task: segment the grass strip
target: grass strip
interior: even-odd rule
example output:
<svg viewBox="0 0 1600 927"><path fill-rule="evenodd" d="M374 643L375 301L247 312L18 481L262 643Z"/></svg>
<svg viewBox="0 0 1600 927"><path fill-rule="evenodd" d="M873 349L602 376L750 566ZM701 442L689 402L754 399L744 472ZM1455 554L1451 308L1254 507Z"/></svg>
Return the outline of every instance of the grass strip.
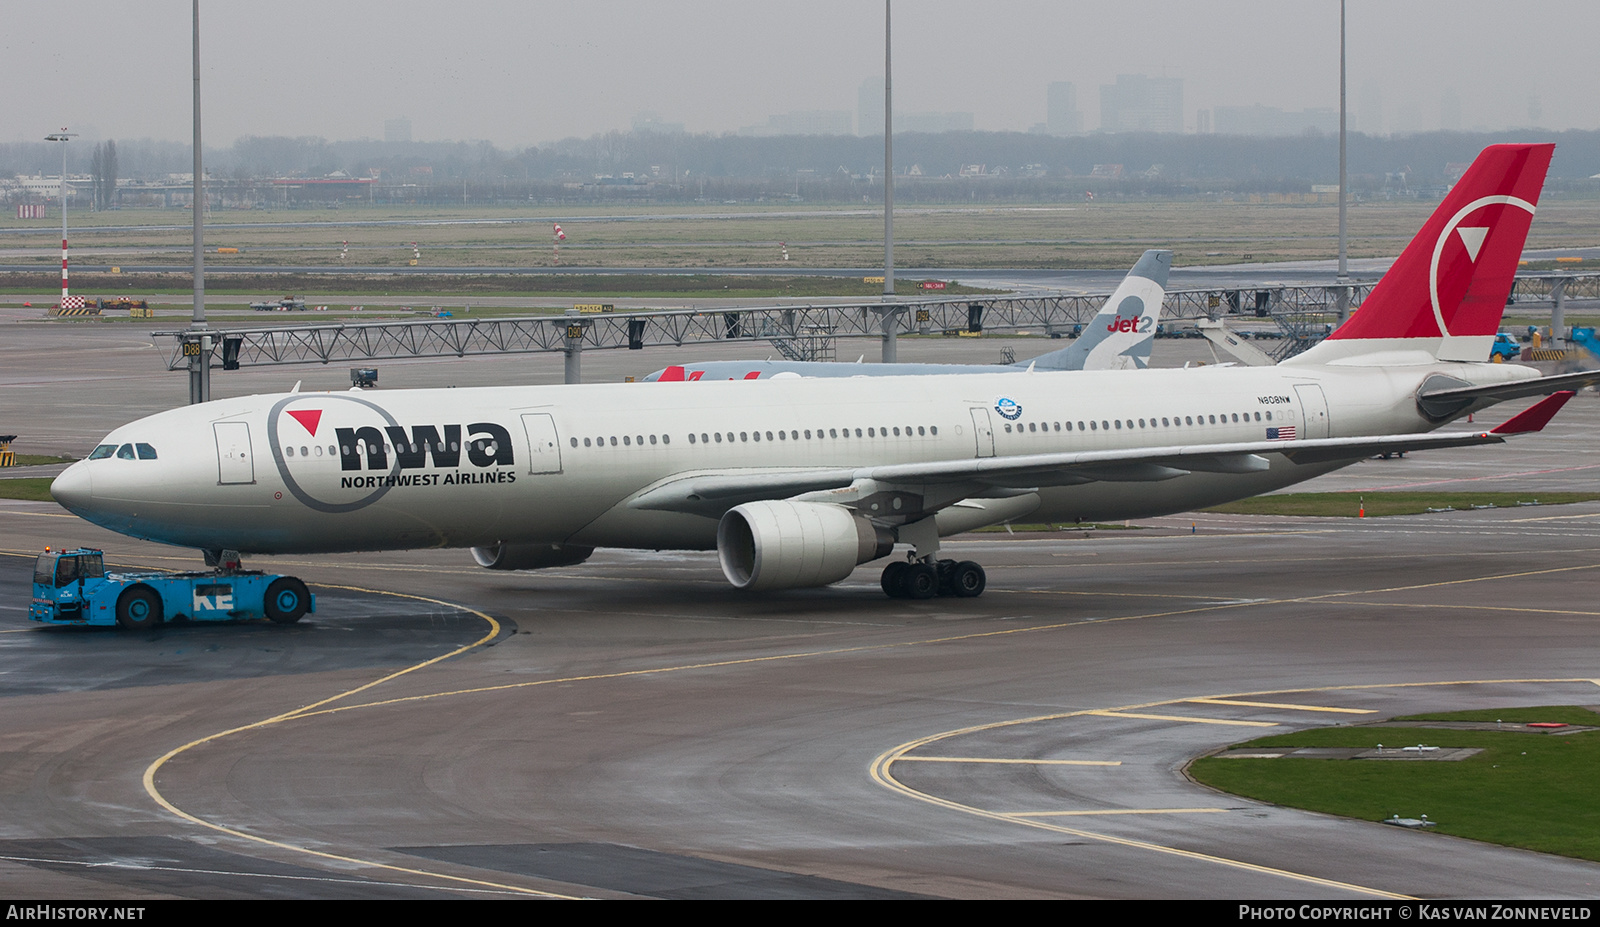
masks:
<svg viewBox="0 0 1600 927"><path fill-rule="evenodd" d="M42 478L18 478L0 479L0 498L33 501L55 501L48 491L54 477Z"/></svg>
<svg viewBox="0 0 1600 927"><path fill-rule="evenodd" d="M1303 758L1251 759L1203 758L1188 767L1192 777L1213 788L1271 803L1370 821L1427 816L1439 832L1481 841L1600 861L1600 792L1593 788L1594 772L1600 762L1600 732L1560 734L1356 726L1318 729L1254 740L1237 747L1365 747L1425 744L1443 747L1480 747L1484 752L1460 761L1348 760ZM1590 724L1600 724L1600 716L1577 707L1562 709L1497 709L1473 714L1534 720L1561 720L1584 715Z"/></svg>
<svg viewBox="0 0 1600 927"><path fill-rule="evenodd" d="M1522 503L1537 502L1541 505L1564 504L1600 500L1600 493L1568 492L1530 492L1517 493L1499 492L1447 492L1301 493L1258 496L1209 508L1203 511L1233 514L1302 516L1334 516L1357 517L1364 504L1366 517L1381 517L1419 514L1442 509L1468 510L1475 506L1515 507Z"/></svg>

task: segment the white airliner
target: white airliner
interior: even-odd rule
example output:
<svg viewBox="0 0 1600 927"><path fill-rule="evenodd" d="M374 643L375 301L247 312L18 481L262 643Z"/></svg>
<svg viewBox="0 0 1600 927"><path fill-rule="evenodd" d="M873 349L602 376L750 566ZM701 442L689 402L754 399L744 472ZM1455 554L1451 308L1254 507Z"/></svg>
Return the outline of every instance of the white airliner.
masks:
<svg viewBox="0 0 1600 927"><path fill-rule="evenodd" d="M1163 250L1147 250L1113 293L1068 347L1027 360L1005 365L911 363L879 364L758 360L715 361L673 365L645 376L641 379L652 382L764 379L774 377L840 377L999 373L1027 370L1119 370L1148 368L1165 288L1171 266L1172 252Z"/></svg>
<svg viewBox="0 0 1600 927"><path fill-rule="evenodd" d="M1531 367L1486 363L1552 153L1551 145L1502 145L1482 153L1352 319L1319 346L1279 366L1155 370L707 382L688 389L612 384L264 395L220 400L161 413L118 428L51 486L60 503L92 522L126 535L205 550L276 554L467 546L486 568L527 569L582 562L595 547L718 550L723 573L735 587L756 590L819 586L839 581L861 564L909 547L883 571L882 584L891 596L979 595L987 581L979 564L938 560L940 537L1011 520L1110 520L1184 511L1285 487L1381 452L1496 443L1509 434L1539 430L1570 394L1600 373L1542 377ZM1445 423L1505 399L1549 397L1493 431L1428 434Z"/></svg>

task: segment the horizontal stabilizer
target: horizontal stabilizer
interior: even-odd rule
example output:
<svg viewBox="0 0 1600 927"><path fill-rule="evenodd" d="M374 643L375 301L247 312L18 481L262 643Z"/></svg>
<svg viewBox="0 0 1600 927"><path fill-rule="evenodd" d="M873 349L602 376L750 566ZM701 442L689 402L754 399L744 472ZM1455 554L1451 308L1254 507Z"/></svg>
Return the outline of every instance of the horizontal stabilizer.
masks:
<svg viewBox="0 0 1600 927"><path fill-rule="evenodd" d="M1472 386L1426 391L1419 396L1419 401L1425 403L1447 403L1453 400L1468 400L1485 399L1496 402L1577 390L1600 383L1600 370L1589 370L1575 373L1556 375L1482 386Z"/></svg>

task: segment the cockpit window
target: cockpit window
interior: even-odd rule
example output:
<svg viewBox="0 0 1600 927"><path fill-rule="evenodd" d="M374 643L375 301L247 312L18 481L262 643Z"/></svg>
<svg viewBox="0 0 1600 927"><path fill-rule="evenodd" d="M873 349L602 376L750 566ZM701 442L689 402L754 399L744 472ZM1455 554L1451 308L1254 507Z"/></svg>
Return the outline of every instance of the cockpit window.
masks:
<svg viewBox="0 0 1600 927"><path fill-rule="evenodd" d="M139 459L144 460L152 460L157 459L157 454L154 448L150 445L146 443L139 443L135 445Z"/></svg>
<svg viewBox="0 0 1600 927"><path fill-rule="evenodd" d="M104 444L96 447L87 458L94 461L112 456L117 449L117 445L111 444Z"/></svg>
<svg viewBox="0 0 1600 927"><path fill-rule="evenodd" d="M132 444L124 444L117 450L116 455L118 459L132 460L135 459L135 452Z"/></svg>

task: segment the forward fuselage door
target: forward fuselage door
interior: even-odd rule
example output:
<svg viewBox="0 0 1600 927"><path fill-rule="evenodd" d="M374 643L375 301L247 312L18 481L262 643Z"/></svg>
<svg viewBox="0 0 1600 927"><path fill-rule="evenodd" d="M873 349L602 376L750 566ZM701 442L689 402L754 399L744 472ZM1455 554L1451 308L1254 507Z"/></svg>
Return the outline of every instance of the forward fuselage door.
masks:
<svg viewBox="0 0 1600 927"><path fill-rule="evenodd" d="M546 413L526 413L521 416L528 442L529 474L562 473L562 468L558 435L551 415Z"/></svg>
<svg viewBox="0 0 1600 927"><path fill-rule="evenodd" d="M972 408L970 410L975 436L975 452L977 457L995 457L995 450L993 430L988 410L984 408Z"/></svg>
<svg viewBox="0 0 1600 927"><path fill-rule="evenodd" d="M1330 437L1331 426L1328 406L1325 395L1320 386L1313 384L1297 384L1295 388L1304 416L1304 438L1311 439Z"/></svg>
<svg viewBox="0 0 1600 927"><path fill-rule="evenodd" d="M254 483L253 454L248 424L244 422L217 422L213 425L217 452L220 485Z"/></svg>

